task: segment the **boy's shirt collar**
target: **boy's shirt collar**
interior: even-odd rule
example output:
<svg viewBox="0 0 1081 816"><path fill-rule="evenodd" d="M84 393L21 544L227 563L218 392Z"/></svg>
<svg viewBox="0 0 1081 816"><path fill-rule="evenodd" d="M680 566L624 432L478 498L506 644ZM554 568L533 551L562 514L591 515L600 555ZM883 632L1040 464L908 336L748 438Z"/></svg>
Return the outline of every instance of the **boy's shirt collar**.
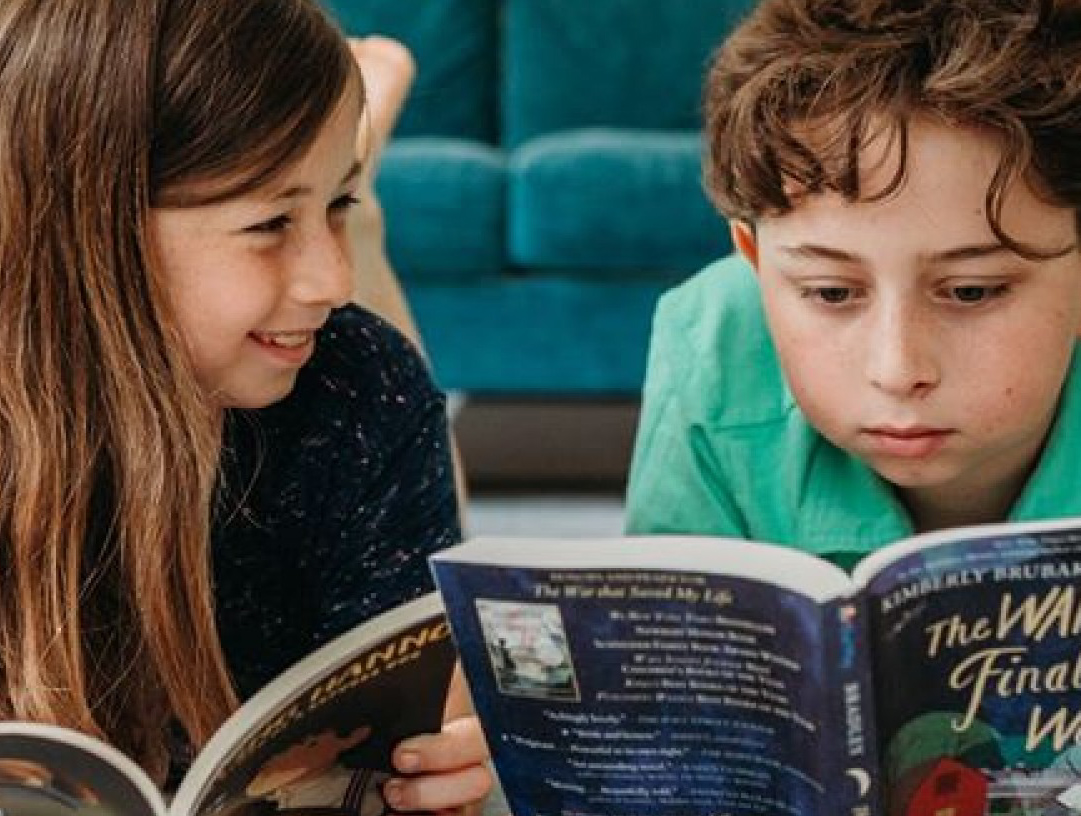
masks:
<svg viewBox="0 0 1081 816"><path fill-rule="evenodd" d="M798 518L797 540L802 548L821 554L842 567L850 568L863 557L887 544L912 535L914 531L911 519L887 483L859 459L834 446L819 435L808 424L807 431L817 436L818 441L807 464L806 485ZM800 411L799 421L807 423Z"/></svg>

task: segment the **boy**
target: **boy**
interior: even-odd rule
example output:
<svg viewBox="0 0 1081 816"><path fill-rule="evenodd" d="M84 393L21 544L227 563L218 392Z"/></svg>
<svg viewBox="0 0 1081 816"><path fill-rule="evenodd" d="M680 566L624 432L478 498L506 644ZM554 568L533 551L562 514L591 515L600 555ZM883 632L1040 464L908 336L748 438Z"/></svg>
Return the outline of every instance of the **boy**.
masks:
<svg viewBox="0 0 1081 816"><path fill-rule="evenodd" d="M1017 0L764 0L717 54L707 85L708 188L729 220L742 258L724 259L665 297L658 308L628 498L628 531L724 534L796 545L849 567L872 549L917 531L992 521L1081 515L1081 359L1074 349L1081 322L1081 256L1077 215L1081 209L1081 3Z"/></svg>

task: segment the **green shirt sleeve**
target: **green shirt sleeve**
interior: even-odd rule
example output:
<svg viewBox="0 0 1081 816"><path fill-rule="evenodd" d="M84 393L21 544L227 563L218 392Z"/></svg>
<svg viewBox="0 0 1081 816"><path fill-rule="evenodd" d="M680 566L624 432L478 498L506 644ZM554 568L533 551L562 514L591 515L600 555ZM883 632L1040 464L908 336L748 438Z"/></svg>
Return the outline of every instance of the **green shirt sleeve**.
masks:
<svg viewBox="0 0 1081 816"><path fill-rule="evenodd" d="M695 373L693 364L698 358L686 340L687 334L670 300L662 298L654 320L639 426L629 478L626 507L626 529L629 534L688 533L747 537L748 531L712 451L704 424L684 402L684 390Z"/></svg>

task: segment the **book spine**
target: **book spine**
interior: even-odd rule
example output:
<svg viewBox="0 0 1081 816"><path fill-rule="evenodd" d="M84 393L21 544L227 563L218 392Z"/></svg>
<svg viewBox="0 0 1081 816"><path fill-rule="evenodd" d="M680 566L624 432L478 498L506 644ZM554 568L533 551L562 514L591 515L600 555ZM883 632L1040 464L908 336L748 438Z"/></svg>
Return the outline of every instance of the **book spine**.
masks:
<svg viewBox="0 0 1081 816"><path fill-rule="evenodd" d="M834 678L824 711L825 733L829 749L823 752L829 765L825 771L826 788L824 814L831 816L882 816L877 741L874 721L873 678L866 602L859 598L842 598L823 607L823 626L826 633L826 676Z"/></svg>

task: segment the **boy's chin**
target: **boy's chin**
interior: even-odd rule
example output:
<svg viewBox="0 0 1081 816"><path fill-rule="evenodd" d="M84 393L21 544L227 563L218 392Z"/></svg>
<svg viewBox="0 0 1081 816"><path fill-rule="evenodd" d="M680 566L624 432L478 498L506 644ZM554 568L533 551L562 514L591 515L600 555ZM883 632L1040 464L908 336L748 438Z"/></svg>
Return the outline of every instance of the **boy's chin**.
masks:
<svg viewBox="0 0 1081 816"><path fill-rule="evenodd" d="M947 485L956 477L956 473L950 472L940 464L930 463L915 463L907 462L898 464L899 463L869 463L871 467L880 478L895 488L901 491L914 491L922 489L930 489Z"/></svg>

